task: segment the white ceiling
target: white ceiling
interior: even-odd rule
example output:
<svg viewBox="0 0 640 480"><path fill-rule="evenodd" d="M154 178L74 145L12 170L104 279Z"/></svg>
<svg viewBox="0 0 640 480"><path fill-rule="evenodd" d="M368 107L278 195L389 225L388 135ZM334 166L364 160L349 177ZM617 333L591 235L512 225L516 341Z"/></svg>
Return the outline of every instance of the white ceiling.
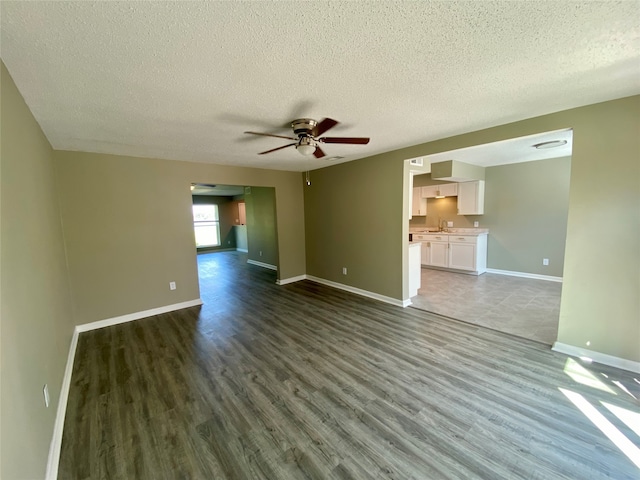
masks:
<svg viewBox="0 0 640 480"><path fill-rule="evenodd" d="M572 153L573 130L565 129L511 139L503 141L480 145L418 157L422 158L424 166L450 160L454 160L479 166L486 167L565 157L570 157ZM564 145L552 148L534 148L538 144L556 141L566 141ZM424 168L421 172L426 172L431 170Z"/></svg>
<svg viewBox="0 0 640 480"><path fill-rule="evenodd" d="M1 1L1 55L23 96L54 148L302 171L556 111L640 93L640 1L557 1L327 2L19 2ZM345 156L341 161L302 157L292 148L261 156L256 153L288 143L283 139L245 135L244 130L289 134L283 125L300 116L316 118L331 117L342 123L329 132L335 136L371 136L369 145L324 145L327 156Z"/></svg>

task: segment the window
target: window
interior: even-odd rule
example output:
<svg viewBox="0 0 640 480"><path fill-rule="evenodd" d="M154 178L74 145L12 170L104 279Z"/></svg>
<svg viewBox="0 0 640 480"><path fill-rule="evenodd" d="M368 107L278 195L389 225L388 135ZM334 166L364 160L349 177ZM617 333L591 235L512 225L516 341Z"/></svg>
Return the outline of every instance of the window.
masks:
<svg viewBox="0 0 640 480"><path fill-rule="evenodd" d="M200 204L198 205L193 205L194 228L196 244L197 247L220 246L220 234L218 210L218 205Z"/></svg>

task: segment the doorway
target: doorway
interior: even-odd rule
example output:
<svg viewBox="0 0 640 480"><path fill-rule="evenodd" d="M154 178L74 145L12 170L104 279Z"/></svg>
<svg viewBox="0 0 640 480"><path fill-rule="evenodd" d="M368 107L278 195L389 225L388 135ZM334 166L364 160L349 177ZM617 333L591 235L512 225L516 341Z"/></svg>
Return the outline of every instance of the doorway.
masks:
<svg viewBox="0 0 640 480"><path fill-rule="evenodd" d="M236 251L242 256L242 261L275 271L278 271L278 250L275 193L275 187L244 186L200 183L192 183L191 190L196 251L198 255L220 252Z"/></svg>
<svg viewBox="0 0 640 480"><path fill-rule="evenodd" d="M457 196L448 194L442 198L421 198L422 215L410 215L407 232L415 234L444 228L454 232L478 233L483 229L487 230L486 272L483 268L479 275L469 275L452 268L439 268L421 263L421 287L411 301L413 307L551 345L557 339L568 210L572 141L572 130L561 130L421 157L430 173L418 172L412 178L411 191L405 193L413 202L418 190L438 184L481 180L484 185L484 207L480 214L458 215ZM466 171L480 172L481 178L457 178L455 168L448 179L441 176L443 159L463 165L456 172L463 172L467 163L474 167ZM547 144L560 148L535 148Z"/></svg>

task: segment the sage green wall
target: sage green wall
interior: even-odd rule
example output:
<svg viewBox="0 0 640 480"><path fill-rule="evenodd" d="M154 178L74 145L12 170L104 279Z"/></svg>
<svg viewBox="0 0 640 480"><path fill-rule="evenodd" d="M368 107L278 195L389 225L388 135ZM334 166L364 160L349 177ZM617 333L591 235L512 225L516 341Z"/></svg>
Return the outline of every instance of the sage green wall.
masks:
<svg viewBox="0 0 640 480"><path fill-rule="evenodd" d="M571 161L570 157L560 158L492 167L486 169L485 200L485 215L478 217L484 227L489 229L487 264L488 268L562 277L567 226ZM551 261L548 266L542 266L542 258L547 258Z"/></svg>
<svg viewBox="0 0 640 480"><path fill-rule="evenodd" d="M2 63L0 85L1 108L0 115L2 119L0 135L1 183L0 273L1 289L0 310L2 335L1 340L1 458L0 477L4 479L29 479L44 478L63 376L74 326L55 181L52 149L22 98L8 72ZM49 408L44 408L43 385L48 383L51 399Z"/></svg>
<svg viewBox="0 0 640 480"><path fill-rule="evenodd" d="M448 160L431 164L431 177L435 180L447 180L443 177L451 177L450 181L456 181L485 180L485 167L470 164L453 160Z"/></svg>
<svg viewBox="0 0 640 480"><path fill-rule="evenodd" d="M384 155L359 161L349 162L311 172L311 186L304 186L305 202L307 261L307 274L370 291L397 299L402 297L402 245L400 234L403 223L402 171L398 169L398 162L386 161ZM347 267L348 275L342 275L342 267Z"/></svg>
<svg viewBox="0 0 640 480"><path fill-rule="evenodd" d="M274 188L258 187L251 187L250 193L245 189L245 197L247 221L248 259L276 266L278 265L276 214L276 196Z"/></svg>
<svg viewBox="0 0 640 480"><path fill-rule="evenodd" d="M192 217L191 183L268 186L275 187L276 197L279 262L278 278L283 279L305 274L305 262L303 194L299 173L91 153L55 151L56 173L60 188L60 205L65 234L75 316L78 323L85 323L196 299L199 295ZM171 292L167 286L171 280L177 282L177 289Z"/></svg>
<svg viewBox="0 0 640 480"><path fill-rule="evenodd" d="M305 191L308 273L343 282L348 278L351 285L399 299L408 298L408 272L400 269L407 247L408 222L403 221L403 193L410 168L403 163L406 159L555 130L573 128L573 145L566 244L558 341L567 344L634 361L640 361L640 248L640 135L640 95L555 113L426 143L311 172L313 186ZM351 252L357 252L356 275L342 278L335 274ZM386 214L384 226L377 219ZM341 227L332 233L322 229L331 230L333 226ZM320 234L322 242L310 235Z"/></svg>

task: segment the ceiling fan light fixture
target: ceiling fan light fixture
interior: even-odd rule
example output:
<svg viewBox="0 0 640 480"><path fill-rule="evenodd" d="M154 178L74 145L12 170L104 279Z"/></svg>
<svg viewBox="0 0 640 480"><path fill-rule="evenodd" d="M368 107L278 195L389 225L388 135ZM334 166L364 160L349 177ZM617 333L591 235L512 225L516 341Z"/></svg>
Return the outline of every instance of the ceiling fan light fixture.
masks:
<svg viewBox="0 0 640 480"><path fill-rule="evenodd" d="M311 155L315 152L316 148L315 146L311 145L300 145L296 146L296 148L299 153L306 156Z"/></svg>
<svg viewBox="0 0 640 480"><path fill-rule="evenodd" d="M296 146L296 150L301 154L307 156L314 154L316 149L316 145L312 138L303 136L299 142Z"/></svg>

